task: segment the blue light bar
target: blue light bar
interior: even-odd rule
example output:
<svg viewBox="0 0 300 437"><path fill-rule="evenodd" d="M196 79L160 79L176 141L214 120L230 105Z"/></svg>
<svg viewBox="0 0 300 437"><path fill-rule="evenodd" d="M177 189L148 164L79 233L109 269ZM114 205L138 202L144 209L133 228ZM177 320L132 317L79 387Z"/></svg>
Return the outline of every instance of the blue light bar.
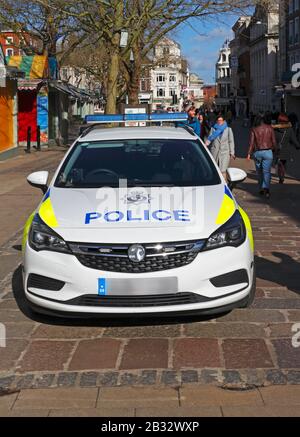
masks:
<svg viewBox="0 0 300 437"><path fill-rule="evenodd" d="M142 121L150 123L155 122L179 122L186 121L188 117L185 112L177 112L173 113L167 113L159 114L155 113L147 114L125 114L121 115L117 114L109 115L98 114L90 115L85 116L85 124L91 124L124 123L128 121L133 122L137 122Z"/></svg>

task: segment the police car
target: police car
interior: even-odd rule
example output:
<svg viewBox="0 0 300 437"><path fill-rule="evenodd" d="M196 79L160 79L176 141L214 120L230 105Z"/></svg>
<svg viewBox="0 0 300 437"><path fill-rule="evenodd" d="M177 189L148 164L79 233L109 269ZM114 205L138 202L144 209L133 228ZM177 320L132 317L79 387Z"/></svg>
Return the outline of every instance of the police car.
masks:
<svg viewBox="0 0 300 437"><path fill-rule="evenodd" d="M23 244L23 275L25 294L34 311L65 316L143 316L147 315L210 314L225 312L234 308L249 306L254 298L255 286L254 247L251 225L248 216L234 198L231 188L246 177L246 173L236 168L228 168L228 184L223 178L207 148L188 127L131 127L103 129L98 125L93 125L77 139L60 164L51 181L47 171L34 172L26 178L30 184L43 190L44 195L39 205L29 218L24 229Z"/></svg>

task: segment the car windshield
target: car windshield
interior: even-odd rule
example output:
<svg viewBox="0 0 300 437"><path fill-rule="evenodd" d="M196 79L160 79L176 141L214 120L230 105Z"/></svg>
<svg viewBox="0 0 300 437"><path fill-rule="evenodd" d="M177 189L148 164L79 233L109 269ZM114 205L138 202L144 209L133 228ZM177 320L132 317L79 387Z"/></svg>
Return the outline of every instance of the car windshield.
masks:
<svg viewBox="0 0 300 437"><path fill-rule="evenodd" d="M204 146L197 140L149 139L131 139L129 140L78 142L67 157L60 170L55 182L55 187L74 188L96 188L105 186L116 187L120 186L120 180L127 180L127 186L203 186L220 184L220 179L218 173Z"/></svg>

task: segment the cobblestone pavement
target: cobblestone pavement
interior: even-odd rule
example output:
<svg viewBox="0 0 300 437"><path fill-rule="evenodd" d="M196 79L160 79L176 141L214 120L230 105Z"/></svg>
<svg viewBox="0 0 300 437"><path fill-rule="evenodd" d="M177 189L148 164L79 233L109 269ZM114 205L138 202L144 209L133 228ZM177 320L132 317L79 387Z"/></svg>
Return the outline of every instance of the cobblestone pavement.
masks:
<svg viewBox="0 0 300 437"><path fill-rule="evenodd" d="M124 387L141 386L148 389L163 385L171 389L207 385L215 385L225 388L245 389L279 385L288 387L300 383L300 347L293 347L292 339L300 319L300 206L300 171L293 167L293 176L289 176L284 185L279 185L274 177L271 199L267 203L258 196L253 164L242 159L246 152L246 133L239 125L235 129L239 157L232 165L247 169L248 178L235 192L240 203L250 214L255 234L257 271L258 276L256 300L250 309L237 309L216 319L148 320L135 325L130 321L114 322L61 321L31 314L26 304L21 284L20 251L20 227L39 198L39 194L23 182L24 174L38 167L53 169L56 161L61 158L61 152L46 153L36 162L33 157L0 165L1 203L5 205L5 211L1 208L1 265L5 264L0 287L0 322L6 326L7 346L0 349L0 389L3 393L31 388L59 387L64 388L79 387L94 390L118 386ZM26 394L21 402L26 405ZM12 402L17 401L12 393Z"/></svg>

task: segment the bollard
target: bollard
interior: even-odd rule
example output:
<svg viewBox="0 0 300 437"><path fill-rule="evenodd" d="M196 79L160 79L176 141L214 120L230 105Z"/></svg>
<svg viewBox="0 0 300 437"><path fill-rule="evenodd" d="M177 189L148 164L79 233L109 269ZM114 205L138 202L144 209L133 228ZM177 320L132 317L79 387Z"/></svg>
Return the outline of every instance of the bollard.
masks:
<svg viewBox="0 0 300 437"><path fill-rule="evenodd" d="M25 150L26 153L31 153L31 149L30 151L31 145L31 128L32 127L28 126L27 131L27 148Z"/></svg>
<svg viewBox="0 0 300 437"><path fill-rule="evenodd" d="M38 124L37 129L37 151L40 151L41 149L40 133L40 127Z"/></svg>

